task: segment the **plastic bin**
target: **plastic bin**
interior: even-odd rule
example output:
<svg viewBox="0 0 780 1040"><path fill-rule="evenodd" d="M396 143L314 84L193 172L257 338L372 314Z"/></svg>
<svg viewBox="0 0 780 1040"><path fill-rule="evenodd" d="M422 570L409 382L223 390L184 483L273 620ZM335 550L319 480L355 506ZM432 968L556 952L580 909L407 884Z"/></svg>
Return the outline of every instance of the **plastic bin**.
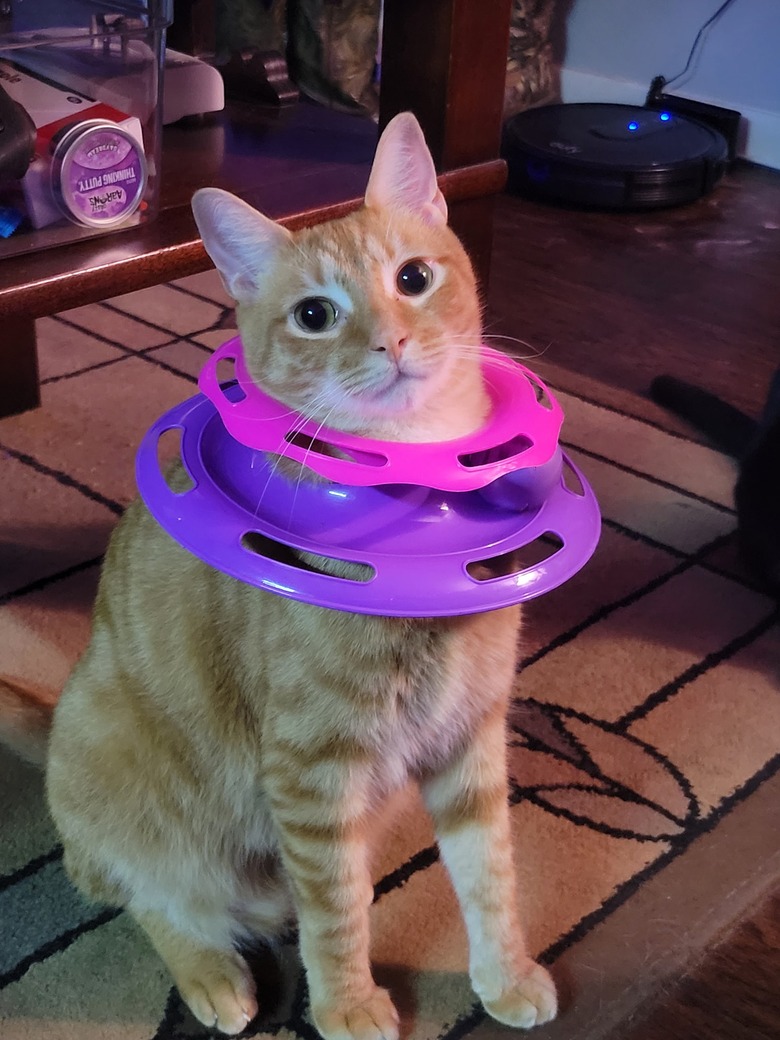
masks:
<svg viewBox="0 0 780 1040"><path fill-rule="evenodd" d="M166 28L172 18L172 0L34 0L11 0L0 20L0 258L119 230L154 218L158 202L160 165L162 70Z"/></svg>

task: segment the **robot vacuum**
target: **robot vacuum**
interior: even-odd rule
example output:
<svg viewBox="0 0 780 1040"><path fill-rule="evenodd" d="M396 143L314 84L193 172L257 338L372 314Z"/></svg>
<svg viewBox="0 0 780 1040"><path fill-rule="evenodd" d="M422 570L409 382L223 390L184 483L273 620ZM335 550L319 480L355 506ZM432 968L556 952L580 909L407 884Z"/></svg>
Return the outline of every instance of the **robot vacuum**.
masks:
<svg viewBox="0 0 780 1040"><path fill-rule="evenodd" d="M729 159L726 138L716 129L672 111L615 104L583 103L553 105L525 111L509 119L504 126L502 151L509 167L509 189L519 194L558 203L607 209L638 210L674 206L690 202L710 192L725 171Z"/></svg>

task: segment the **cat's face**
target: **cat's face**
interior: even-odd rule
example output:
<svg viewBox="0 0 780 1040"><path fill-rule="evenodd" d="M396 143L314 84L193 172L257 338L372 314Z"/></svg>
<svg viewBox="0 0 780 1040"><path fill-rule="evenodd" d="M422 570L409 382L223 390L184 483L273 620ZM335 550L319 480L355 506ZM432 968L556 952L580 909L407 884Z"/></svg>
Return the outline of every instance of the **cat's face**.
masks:
<svg viewBox="0 0 780 1040"><path fill-rule="evenodd" d="M446 207L436 185L435 172L417 123L404 115L389 125L379 146L363 208L340 220L291 234L227 194L209 188L195 197L194 208L204 241L237 303L237 320L251 377L269 393L305 415L337 428L414 439L440 439L478 426L485 406L477 356L481 332L480 310L472 268L462 246L446 225ZM450 423L443 417L448 402Z"/></svg>
<svg viewBox="0 0 780 1040"><path fill-rule="evenodd" d="M377 419L393 419L417 410L445 386L460 355L480 342L480 316L470 265L454 235L444 226L432 228L412 216L398 215L392 220L365 209L337 223L300 232L284 249L268 276L268 292L255 302L238 305L238 321L247 350L249 372L269 393L308 415L332 425L358 427Z"/></svg>

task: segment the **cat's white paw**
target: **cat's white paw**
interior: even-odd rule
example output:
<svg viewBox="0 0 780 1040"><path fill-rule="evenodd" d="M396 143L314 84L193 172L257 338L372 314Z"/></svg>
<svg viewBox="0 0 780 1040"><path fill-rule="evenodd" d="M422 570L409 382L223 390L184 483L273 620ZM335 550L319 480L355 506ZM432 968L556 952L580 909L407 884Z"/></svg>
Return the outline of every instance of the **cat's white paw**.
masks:
<svg viewBox="0 0 780 1040"><path fill-rule="evenodd" d="M486 1010L493 1018L502 1023L513 1027L526 1029L551 1021L557 1015L557 999L555 985L548 971L540 965L529 961L527 974L523 975L513 986L507 989L496 998L489 1000L483 999L483 1004Z"/></svg>
<svg viewBox="0 0 780 1040"><path fill-rule="evenodd" d="M399 1019L398 1014L386 990L377 987L369 998L351 1007L312 1007L312 1015L317 1029L326 1040L399 1040Z"/></svg>
<svg viewBox="0 0 780 1040"><path fill-rule="evenodd" d="M255 984L245 959L238 954L209 951L208 955L199 956L197 970L184 977L179 976L176 980L181 997L199 1021L228 1035L235 1035L243 1031L258 1013L258 1005L255 993Z"/></svg>

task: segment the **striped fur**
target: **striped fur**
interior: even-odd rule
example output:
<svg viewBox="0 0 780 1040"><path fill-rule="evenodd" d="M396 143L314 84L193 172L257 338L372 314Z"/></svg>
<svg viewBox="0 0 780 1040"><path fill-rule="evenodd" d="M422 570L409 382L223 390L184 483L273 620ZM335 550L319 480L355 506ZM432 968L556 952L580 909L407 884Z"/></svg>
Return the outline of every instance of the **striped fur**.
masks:
<svg viewBox="0 0 780 1040"><path fill-rule="evenodd" d="M529 1026L555 1015L555 993L548 975L526 956L517 917L508 825L504 725L515 660L519 615L517 608L463 618L420 620L377 618L330 611L270 595L216 572L180 548L137 502L123 516L108 549L95 608L92 639L59 701L50 740L47 789L71 877L89 896L127 907L166 962L186 1002L201 1022L235 1034L258 1012L254 984L238 946L242 940L274 936L293 912L297 917L315 1024L327 1040L397 1040L398 1019L388 994L374 984L369 963L370 856L374 817L385 796L413 777L420 781L467 921L472 982L491 1014L510 1025ZM403 115L383 135L363 209L333 225L291 235L223 193L207 192L195 205L202 234L238 304L238 319L253 376L271 392L323 421L379 435L418 439L454 437L480 425L487 405L474 347L480 342L479 306L469 261L447 226L431 163L415 121ZM335 331L313 336L289 320L296 301L307 295L328 296L337 302L343 320ZM432 289L419 299L403 297L394 284L399 265L423 257L433 272Z"/></svg>

